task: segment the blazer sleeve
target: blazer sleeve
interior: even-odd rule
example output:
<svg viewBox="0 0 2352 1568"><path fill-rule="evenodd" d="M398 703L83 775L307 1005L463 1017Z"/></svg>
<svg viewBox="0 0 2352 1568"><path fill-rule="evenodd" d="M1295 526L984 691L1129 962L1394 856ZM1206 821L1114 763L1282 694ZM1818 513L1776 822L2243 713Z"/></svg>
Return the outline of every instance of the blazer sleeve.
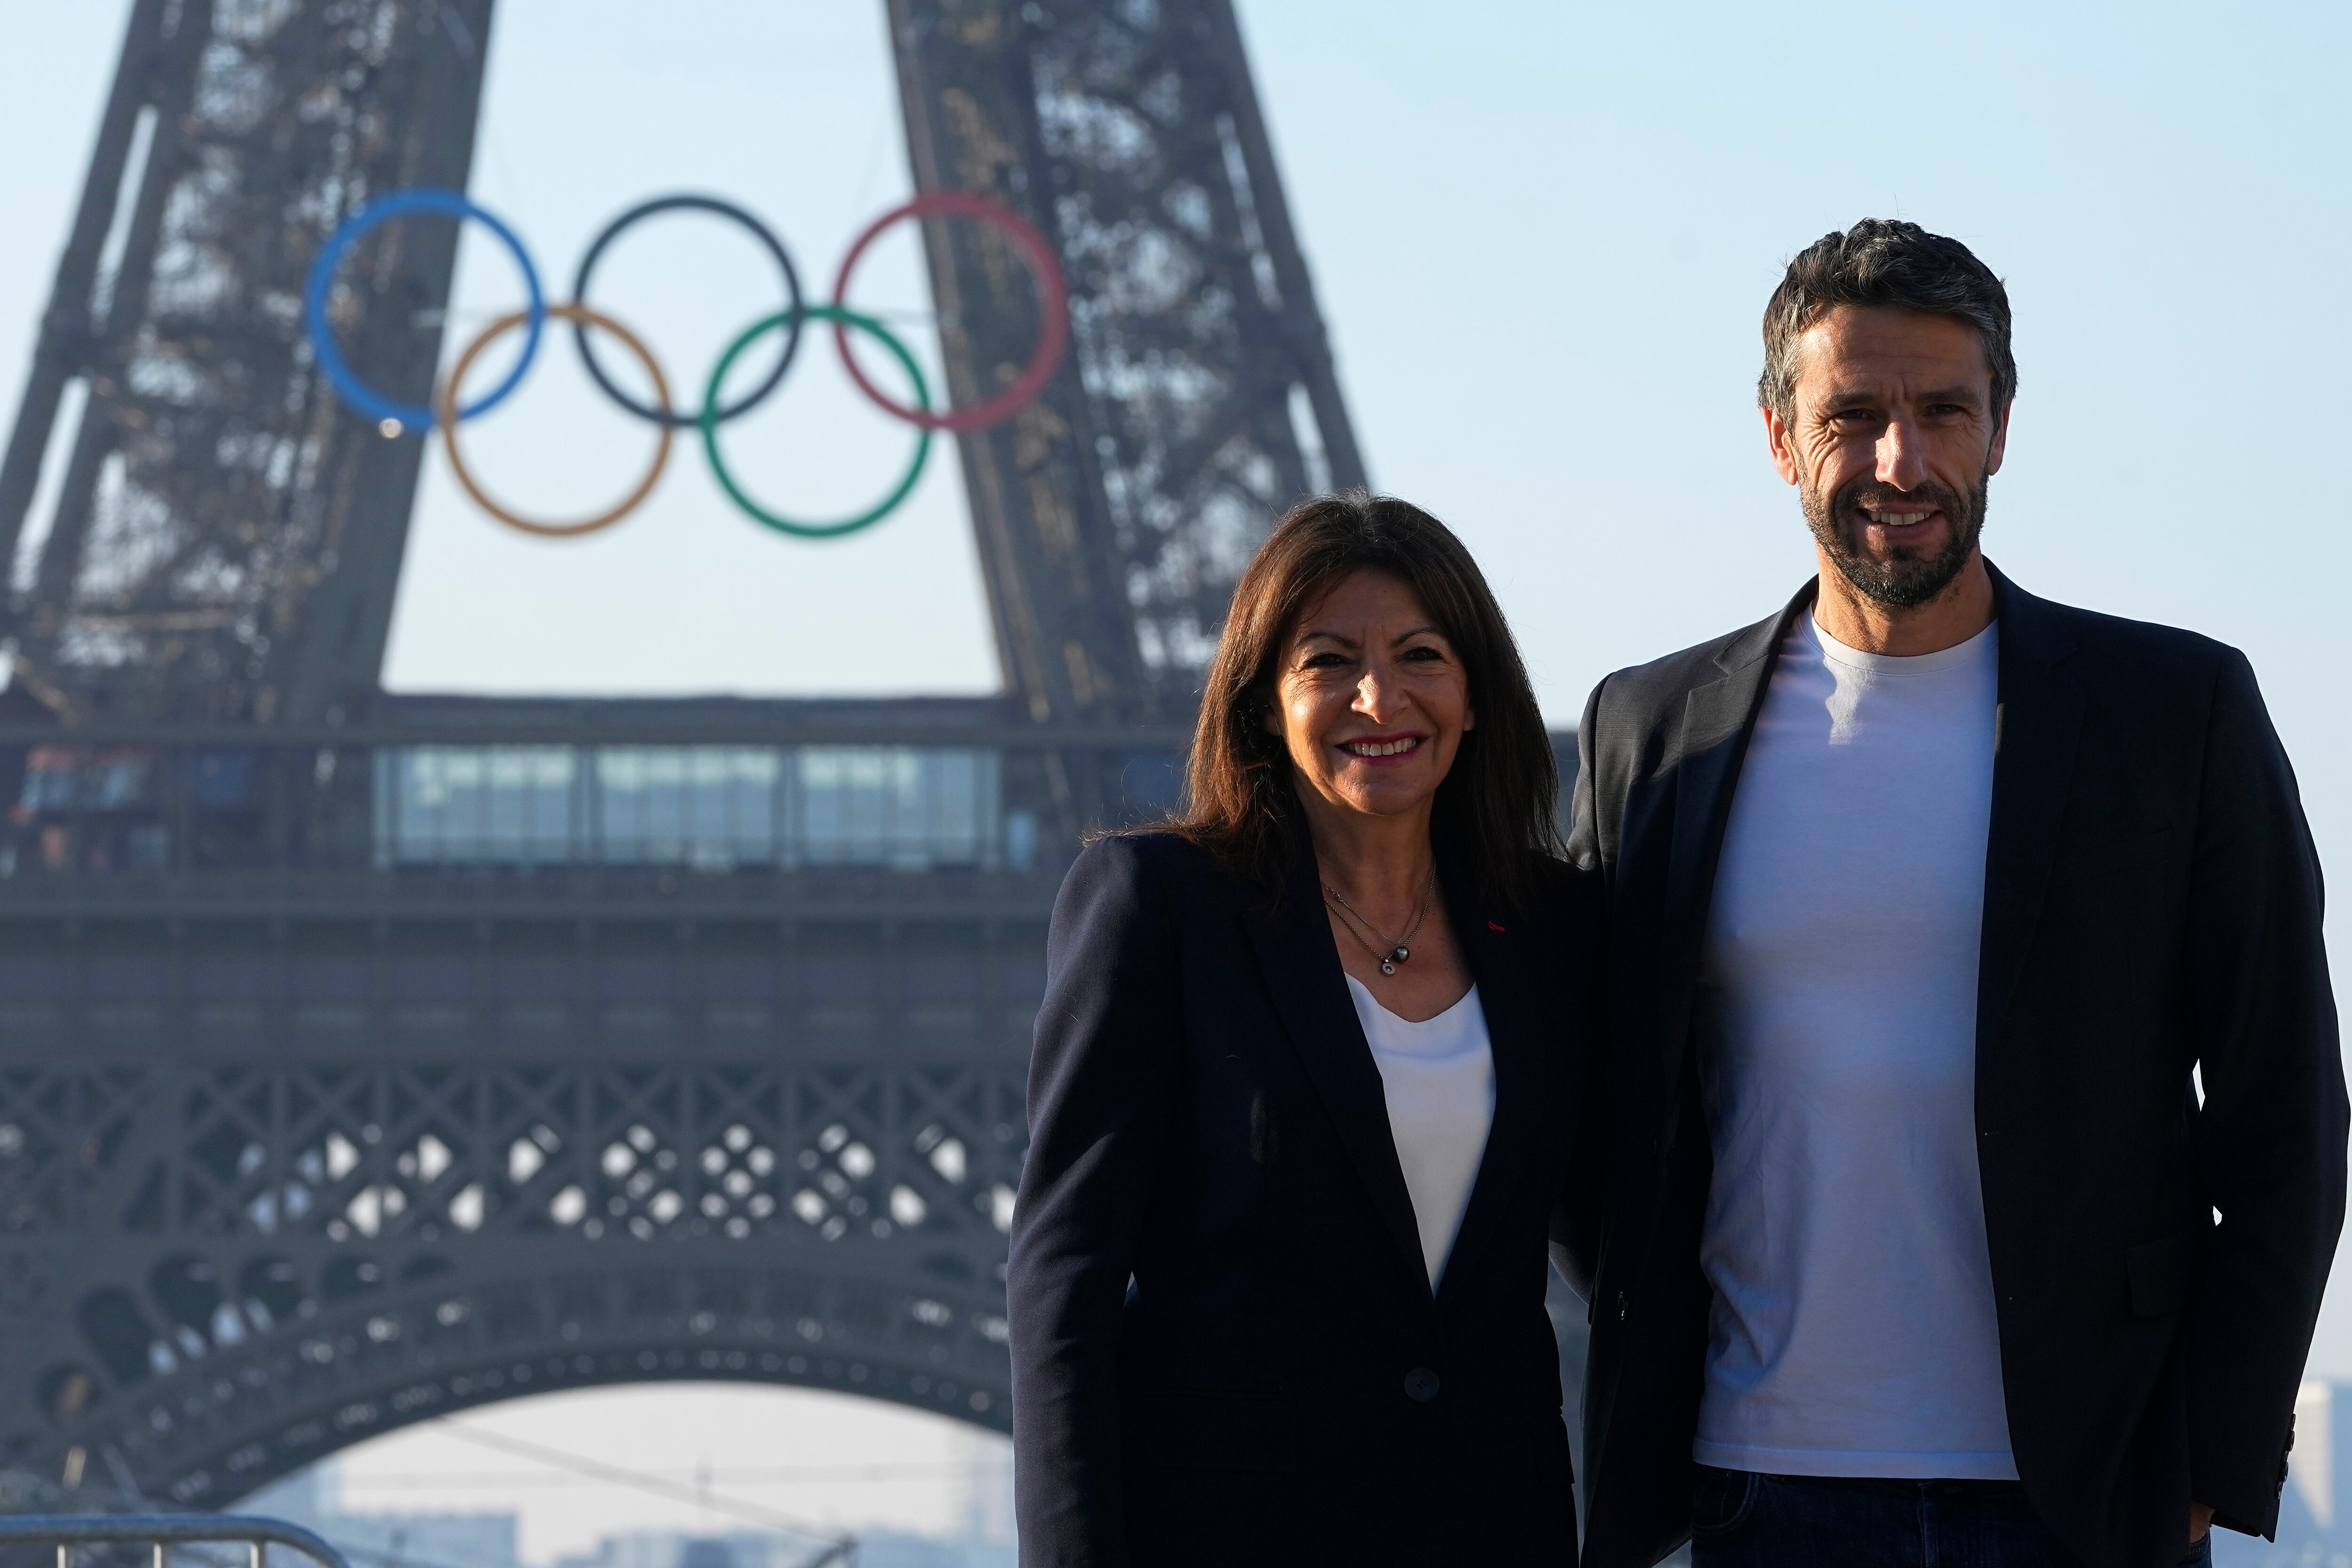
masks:
<svg viewBox="0 0 2352 1568"><path fill-rule="evenodd" d="M1139 839L1110 837L1087 847L1071 868L1055 906L1048 942L1046 991L1037 1020L1028 1087L1029 1147L1017 1196L1006 1276L1013 1371L1016 1507L1024 1568L1115 1568L1129 1561L1123 1512L1119 1348L1125 1299L1172 1116L1182 1057L1182 1005L1176 921L1154 858Z"/></svg>
<svg viewBox="0 0 2352 1568"><path fill-rule="evenodd" d="M1579 766L1572 788L1568 850L1570 862L1586 872L1601 873L1606 860L1614 860L1613 853L1604 853L1599 808L1598 780L1599 735L1603 693L1608 683L1604 680L1591 693L1577 731Z"/></svg>
<svg viewBox="0 0 2352 1568"><path fill-rule="evenodd" d="M1580 1026L1570 1031L1578 1061L1577 1122L1570 1163L1549 1226L1549 1255L1555 1269L1590 1308L1598 1271L1608 1144L1606 1080L1609 1020L1604 998L1611 971L1606 956L1608 924L1607 874L1598 808L1598 734L1604 681L1590 696L1577 731L1579 765L1572 789L1567 883L1571 918L1564 924L1569 942L1590 943L1590 952L1570 956L1564 972L1580 978L1582 994L1572 999Z"/></svg>
<svg viewBox="0 0 2352 1568"><path fill-rule="evenodd" d="M2347 1110L2336 1012L2322 936L2322 876L2292 772L2244 657L2231 649L2219 673L2209 719L2189 899L2187 988L2205 1097L2197 1125L2197 1159L2207 1199L2219 1213L2189 1321L2189 1396L2192 1495L2234 1529L2268 1536L2274 1531L2295 1398L2345 1211Z"/></svg>

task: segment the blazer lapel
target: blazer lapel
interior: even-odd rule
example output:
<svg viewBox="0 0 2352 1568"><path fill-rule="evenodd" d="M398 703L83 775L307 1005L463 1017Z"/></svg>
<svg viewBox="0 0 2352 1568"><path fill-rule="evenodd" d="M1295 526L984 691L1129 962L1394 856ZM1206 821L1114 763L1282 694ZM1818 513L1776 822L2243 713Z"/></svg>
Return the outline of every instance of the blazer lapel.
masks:
<svg viewBox="0 0 2352 1568"><path fill-rule="evenodd" d="M1528 934L1487 918L1466 864L1439 845L1438 865L1447 913L1478 994L1489 1041L1495 1076L1495 1111L1467 1205L1437 1284L1441 1302L1451 1281L1467 1272L1462 1265L1483 1246L1504 1214L1538 1140L1546 1135L1567 1137L1569 1129L1547 1126L1546 1050L1565 1051L1566 1013L1557 1009L1547 1017L1527 980Z"/></svg>
<svg viewBox="0 0 2352 1568"><path fill-rule="evenodd" d="M2081 688L2061 667L2073 647L2063 624L2043 602L2023 592L1988 564L1994 586L2000 640L1994 778L1985 873L1977 1031L1980 1052L2005 1012L2029 947L2058 844L2086 702Z"/></svg>
<svg viewBox="0 0 2352 1568"><path fill-rule="evenodd" d="M1319 1095L1386 1228L1416 1279L1427 1279L1417 1224L1391 1131L1382 1080L1350 998L1323 907L1314 854L1301 825L1298 854L1283 900L1276 908L1247 907L1244 913L1244 924L1282 1023Z"/></svg>
<svg viewBox="0 0 2352 1568"><path fill-rule="evenodd" d="M1809 582L1778 616L1744 632L1717 660L1723 677L1687 692L1674 752L1674 808L1662 952L1672 1003L1665 1039L1671 1047L1657 1065L1664 1071L1678 1070L1686 1020L1721 846L1744 755L1783 638L1791 625L1812 603L1818 583Z"/></svg>

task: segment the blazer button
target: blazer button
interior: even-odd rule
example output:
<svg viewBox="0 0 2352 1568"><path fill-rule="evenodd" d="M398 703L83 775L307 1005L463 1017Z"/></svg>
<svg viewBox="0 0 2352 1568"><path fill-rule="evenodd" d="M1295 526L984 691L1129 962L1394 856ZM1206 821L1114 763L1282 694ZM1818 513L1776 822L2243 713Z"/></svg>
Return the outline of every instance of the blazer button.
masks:
<svg viewBox="0 0 2352 1568"><path fill-rule="evenodd" d="M1440 1380L1437 1373L1426 1367L1416 1367L1409 1372L1404 1380L1404 1391L1409 1398L1420 1404L1433 1400L1437 1395L1440 1388Z"/></svg>

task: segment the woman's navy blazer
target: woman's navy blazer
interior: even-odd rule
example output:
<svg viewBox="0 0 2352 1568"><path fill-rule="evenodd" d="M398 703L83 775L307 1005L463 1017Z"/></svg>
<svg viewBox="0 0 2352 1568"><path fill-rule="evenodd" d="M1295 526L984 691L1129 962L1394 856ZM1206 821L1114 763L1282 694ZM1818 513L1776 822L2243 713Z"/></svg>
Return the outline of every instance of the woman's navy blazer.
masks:
<svg viewBox="0 0 2352 1568"><path fill-rule="evenodd" d="M1377 1069L1346 987L1310 850L1303 847L1278 902L1171 833L1138 833L1097 841L1074 864L1056 902L1029 1085L1030 1146L1013 1226L1009 1275L1018 1519L1024 1568L1475 1563L1574 1563L1573 1501L1554 1331L1545 1309L1548 1222L1567 1186L1585 1062L1594 1056L1600 948L1597 900L1583 875L1545 860L1531 907L1506 911L1480 899L1464 863L1440 849L1441 893L1486 1016L1496 1073L1496 1116L1464 1221L1433 1298Z"/></svg>

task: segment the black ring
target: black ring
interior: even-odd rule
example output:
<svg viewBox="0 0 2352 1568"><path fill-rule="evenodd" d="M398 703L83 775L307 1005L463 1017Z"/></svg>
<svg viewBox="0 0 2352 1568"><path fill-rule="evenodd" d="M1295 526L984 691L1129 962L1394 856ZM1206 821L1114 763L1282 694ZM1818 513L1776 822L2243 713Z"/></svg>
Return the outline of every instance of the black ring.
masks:
<svg viewBox="0 0 2352 1568"><path fill-rule="evenodd" d="M617 216L596 236L580 263L572 289L572 301L585 305L590 275L604 248L625 229L643 218L674 209L700 210L730 219L750 231L768 249L779 266L788 288L791 320L782 354L766 380L737 402L719 407L714 418L722 423L751 410L772 393L786 375L800 343L804 321L802 288L793 263L781 240L756 216L740 207L717 197L693 194L677 194L649 199ZM576 346L592 378L609 397L641 418L674 428L692 428L699 424L698 411L666 411L639 403L615 385L596 359L586 330L575 321L573 331Z"/></svg>

